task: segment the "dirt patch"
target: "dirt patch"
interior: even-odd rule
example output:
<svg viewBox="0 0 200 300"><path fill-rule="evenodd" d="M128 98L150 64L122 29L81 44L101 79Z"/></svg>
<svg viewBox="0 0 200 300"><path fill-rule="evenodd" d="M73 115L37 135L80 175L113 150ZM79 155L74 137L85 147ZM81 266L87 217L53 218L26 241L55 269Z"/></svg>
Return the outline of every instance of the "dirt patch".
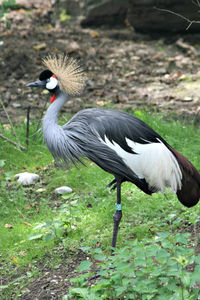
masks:
<svg viewBox="0 0 200 300"><path fill-rule="evenodd" d="M187 114L199 120L199 81L200 77L199 68L200 53L199 46L200 41L198 36L180 36L153 38L135 33L133 29L128 27L123 29L100 29L94 30L80 28L77 19L63 23L53 23L50 18L53 9L46 6L45 14L41 15L41 8L32 8L31 12L24 10L23 15L24 19L19 18L20 11L15 12L19 19L16 24L11 23L11 29L1 33L0 75L1 84L0 95L9 112L13 118L17 120L26 117L26 106L43 107L47 95L41 94L39 90L33 92L26 87L26 83L36 80L43 69L41 59L49 53L66 53L79 59L87 72L88 80L84 93L79 97L71 98L64 108L71 112L75 112L85 107L92 106L105 106L113 103L117 109L132 109L146 107L161 110L174 111L182 115ZM39 116L38 111L34 108L31 112L32 117ZM4 114L1 109L2 120L6 122ZM31 17L27 18L28 12Z"/></svg>
<svg viewBox="0 0 200 300"><path fill-rule="evenodd" d="M79 265L81 261L86 259L86 255L81 251L78 253L70 253L66 254L64 250L60 257L62 258L62 262L57 265L53 270L48 268L45 269L43 265L41 267L43 275L34 281L23 290L23 294L19 299L28 300L32 300L41 299L39 300L48 299L57 299L55 300L62 299L62 295L66 295L69 288L71 286L70 279L76 276L75 269ZM69 259L72 261L69 263Z"/></svg>
<svg viewBox="0 0 200 300"><path fill-rule="evenodd" d="M21 269L15 270L14 266L11 272L15 274L14 276L7 276L1 279L1 286L9 284L11 293L9 295L2 290L2 299L14 299L18 293L17 299L30 300L34 300L38 299L42 300L47 299L62 299L62 296L67 294L68 290L71 285L70 279L77 276L75 271L78 266L83 260L87 259L86 254L80 250L75 252L68 249L67 251L63 247L58 245L51 253L46 253L45 257L36 262L32 266L28 266L22 271ZM34 274L34 268L40 274L36 279L28 277L27 274L33 272ZM55 252L57 257L59 256L59 261L57 265L55 265L55 257L53 252ZM19 288L19 281L20 283L20 291ZM52 267L50 266L52 261ZM13 285L10 283L13 282Z"/></svg>

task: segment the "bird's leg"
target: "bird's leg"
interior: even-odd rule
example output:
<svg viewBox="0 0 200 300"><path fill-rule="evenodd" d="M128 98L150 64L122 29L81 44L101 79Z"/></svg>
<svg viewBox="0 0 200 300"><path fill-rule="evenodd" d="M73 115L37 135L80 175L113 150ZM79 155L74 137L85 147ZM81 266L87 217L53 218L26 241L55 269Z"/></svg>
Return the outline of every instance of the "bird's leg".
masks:
<svg viewBox="0 0 200 300"><path fill-rule="evenodd" d="M113 216L114 226L113 230L112 245L111 255L113 255L114 249L116 245L118 229L119 229L119 224L122 217L121 199L121 184L123 181L123 180L115 178L112 182L107 185L107 187L111 187L114 183L114 188L118 187L117 188L117 196L116 211L114 215ZM88 281L99 278L102 275L96 274L90 277L89 277ZM108 268L111 269L113 269L113 267ZM113 187L112 188L113 190Z"/></svg>
<svg viewBox="0 0 200 300"><path fill-rule="evenodd" d="M116 179L117 185L117 196L116 211L113 217L114 224L113 231L112 244L112 248L114 248L115 248L117 239L117 235L119 227L120 222L122 217L121 198L121 185L122 181L118 179ZM112 249L111 253L112 255L114 250Z"/></svg>

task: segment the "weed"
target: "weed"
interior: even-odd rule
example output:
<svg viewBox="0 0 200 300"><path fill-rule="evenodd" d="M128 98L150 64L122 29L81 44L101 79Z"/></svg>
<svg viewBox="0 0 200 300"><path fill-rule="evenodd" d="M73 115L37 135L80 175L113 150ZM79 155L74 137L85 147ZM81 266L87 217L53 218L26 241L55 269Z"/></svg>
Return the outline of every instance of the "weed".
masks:
<svg viewBox="0 0 200 300"><path fill-rule="evenodd" d="M69 291L69 293L64 299L141 299L168 300L172 299L181 300L197 299L200 293L200 289L197 284L200 280L199 278L200 264L200 255L195 256L195 251L191 249L188 240L191 234L182 234L178 233L172 236L170 232L161 232L153 240L145 238L141 241L137 240L130 242L126 246L119 250L115 250L115 256L109 256L106 260L101 249L92 250L91 253L95 259L103 262L99 263L100 271L97 273L101 276L99 280L92 284L85 279L95 273L90 273L82 274L70 281L75 285ZM81 263L76 272L81 272L85 271L90 272L92 266L91 262L86 260Z"/></svg>

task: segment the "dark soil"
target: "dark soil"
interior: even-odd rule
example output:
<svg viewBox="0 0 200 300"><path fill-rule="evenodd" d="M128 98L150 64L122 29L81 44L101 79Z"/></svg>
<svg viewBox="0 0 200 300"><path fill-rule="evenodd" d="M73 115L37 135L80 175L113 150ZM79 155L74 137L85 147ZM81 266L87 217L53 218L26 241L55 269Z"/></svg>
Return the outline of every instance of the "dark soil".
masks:
<svg viewBox="0 0 200 300"><path fill-rule="evenodd" d="M129 27L122 29L100 29L94 30L81 28L77 19L72 19L65 23L53 22L51 16L52 9L47 5L46 9L21 10L12 13L9 25L11 29L2 31L0 39L3 43L0 47L0 80L1 84L0 95L10 115L16 120L25 117L27 105L39 108L44 106L46 96L37 91L33 91L25 86L28 82L37 80L40 73L43 69L41 59L49 53L66 53L79 59L86 71L88 78L87 86L81 97L71 98L64 109L74 112L89 106L103 106L111 104L118 108L132 109L149 107L157 110L174 111L181 115L188 115L197 120L199 119L199 96L200 92L199 81L200 76L199 69L200 52L199 47L200 40L198 36L162 36L155 38L135 33L133 29ZM32 109L32 117L39 109ZM46 2L37 0L38 6ZM1 110L2 119L6 121L3 111Z"/></svg>
<svg viewBox="0 0 200 300"><path fill-rule="evenodd" d="M49 96L37 91L33 92L25 85L29 82L37 80L40 73L43 69L41 59L49 53L66 53L79 59L86 71L88 79L84 93L79 97L71 98L65 107L64 111L75 112L85 107L96 106L107 106L111 105L119 109L145 109L162 110L175 113L178 118L187 116L197 122L199 121L200 74L199 70L200 52L199 48L200 40L198 36L162 36L154 38L150 36L140 35L134 32L132 28L128 27L121 29L84 29L80 27L78 19L72 19L65 23L55 22L52 13L52 7L47 0L39 1L28 1L29 8L23 6L16 11L11 11L7 26L11 27L7 30L5 22L1 24L0 37L0 96L11 118L17 122L26 117L27 106L32 106L31 113L31 118L40 118L42 109ZM65 264L66 257L63 249L57 249L61 254L62 262L57 268L51 269L44 264L40 266L42 276L26 286L20 299L59 299L59 295L66 294L69 284L69 279L74 276L74 270L81 260L85 260L85 256L82 252L68 255L71 259L71 263ZM2 108L0 108L1 120L4 124L8 122Z"/></svg>
<svg viewBox="0 0 200 300"><path fill-rule="evenodd" d="M81 261L86 259L86 255L80 251L76 254L72 252L66 254L64 250L58 248L55 250L60 252L60 258L62 259L62 263L58 264L53 270L48 267L45 268L44 264L41 264L40 268L43 275L35 280L30 284L26 286L22 292L24 294L19 298L24 300L49 299L62 299L62 296L67 294L67 292L70 286L70 279L76 276L76 274L74 271ZM67 263L64 262L67 261Z"/></svg>

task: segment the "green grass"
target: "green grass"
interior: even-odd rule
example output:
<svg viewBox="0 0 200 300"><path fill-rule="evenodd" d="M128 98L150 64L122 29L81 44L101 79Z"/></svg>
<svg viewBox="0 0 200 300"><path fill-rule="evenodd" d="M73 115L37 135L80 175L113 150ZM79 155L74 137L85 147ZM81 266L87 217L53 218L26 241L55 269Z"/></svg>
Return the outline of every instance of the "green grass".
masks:
<svg viewBox="0 0 200 300"><path fill-rule="evenodd" d="M1 154L0 161L5 161L0 174L1 185L0 202L0 271L8 279L28 266L34 277L40 274L32 267L45 259L49 252L56 262L51 261L51 268L59 259L59 255L52 250L62 244L66 252L70 250L75 251L81 247L100 245L105 253L109 255L113 223L112 217L115 211L116 191L109 193L105 186L113 179L111 175L106 173L95 165L87 161L87 167L81 166L77 169L73 167L70 172L65 170L54 168L51 155L43 143L41 133L34 142L31 137L27 152L20 151L5 141L0 139ZM190 209L186 208L179 203L175 194L170 193L147 196L130 183L124 183L122 189L123 218L121 222L117 245L118 249L125 246L127 240L131 241L136 239L140 240L153 237L159 232L166 231L174 232L182 230L183 222L188 221L194 222L200 214L199 206ZM147 123L163 137L167 140L169 144L184 155L200 170L200 164L199 160L200 154L199 141L200 129L184 122L176 121L158 114L143 112L138 110L134 114ZM21 187L14 179L14 175L23 171L34 172L40 174L40 181L31 187ZM73 193L68 196L55 196L53 190L60 185L68 185L73 189ZM25 138L25 124L19 124L16 129L20 140L23 145ZM2 132L9 138L13 138L10 130ZM30 136L32 136L36 126L32 121ZM12 225L12 229L5 227L6 223ZM35 229L39 224L44 227ZM42 187L43 192L36 192ZM48 168L44 167L51 164Z"/></svg>

